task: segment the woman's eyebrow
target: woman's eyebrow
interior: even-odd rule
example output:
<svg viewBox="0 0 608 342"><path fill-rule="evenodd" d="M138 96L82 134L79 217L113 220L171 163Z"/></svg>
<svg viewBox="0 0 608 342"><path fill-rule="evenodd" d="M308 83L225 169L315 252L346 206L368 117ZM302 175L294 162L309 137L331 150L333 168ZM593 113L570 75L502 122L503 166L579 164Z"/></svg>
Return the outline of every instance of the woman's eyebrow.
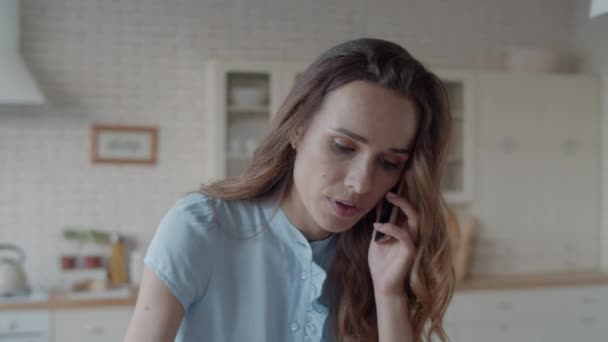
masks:
<svg viewBox="0 0 608 342"><path fill-rule="evenodd" d="M369 143L368 139L359 134L353 132L349 130L342 128L332 128L333 131L343 134L353 139L362 143L367 144ZM389 148L388 150L395 153L405 154L409 154L410 150L408 149L398 148L392 147L394 148Z"/></svg>

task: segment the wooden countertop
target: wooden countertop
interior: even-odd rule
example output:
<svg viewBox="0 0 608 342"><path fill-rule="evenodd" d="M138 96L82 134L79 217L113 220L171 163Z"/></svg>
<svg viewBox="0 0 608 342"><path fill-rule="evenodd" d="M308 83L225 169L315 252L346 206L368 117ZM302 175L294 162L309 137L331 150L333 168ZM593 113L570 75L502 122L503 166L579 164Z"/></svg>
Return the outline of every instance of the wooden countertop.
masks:
<svg viewBox="0 0 608 342"><path fill-rule="evenodd" d="M86 299L77 299L69 298L66 293L58 290L52 290L47 301L5 302L0 302L0 310L22 310L45 309L49 310L69 308L93 308L100 307L123 306L134 306L137 298L137 289L132 287L130 296L128 298Z"/></svg>
<svg viewBox="0 0 608 342"><path fill-rule="evenodd" d="M562 272L560 273L530 274L517 274L481 277L473 279L466 280L456 286L456 292L465 291L494 290L528 289L533 288L568 287L603 285L608 285L608 273L596 272Z"/></svg>
<svg viewBox="0 0 608 342"><path fill-rule="evenodd" d="M608 285L608 273L594 272L569 272L567 273L527 274L518 274L481 277L473 279L469 279L456 286L456 292L467 292L489 290L506 290L540 288L589 286L600 285ZM4 303L0 302L0 310L48 309L49 310L69 308L89 308L119 306L134 306L137 298L137 288L132 288L130 297L126 298L100 299L73 299L66 296L66 294L56 290L51 292L48 301L32 302L18 302Z"/></svg>

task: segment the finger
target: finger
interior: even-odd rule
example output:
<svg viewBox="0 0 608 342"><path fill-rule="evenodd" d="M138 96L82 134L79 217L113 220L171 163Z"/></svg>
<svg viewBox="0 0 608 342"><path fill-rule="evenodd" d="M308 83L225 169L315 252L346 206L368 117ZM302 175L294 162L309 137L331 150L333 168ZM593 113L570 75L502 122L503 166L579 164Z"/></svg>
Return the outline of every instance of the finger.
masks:
<svg viewBox="0 0 608 342"><path fill-rule="evenodd" d="M391 203L397 206L402 209L402 210L408 218L408 222L412 225L418 225L418 214L416 210L406 198L398 196L390 191L386 196L387 200Z"/></svg>
<svg viewBox="0 0 608 342"><path fill-rule="evenodd" d="M393 224L387 223L384 224L380 223L374 223L375 231L386 234L386 236L393 238L404 243L409 247L414 248L414 242L408 230L399 227ZM381 239L382 241L386 239Z"/></svg>
<svg viewBox="0 0 608 342"><path fill-rule="evenodd" d="M414 240L417 240L419 231L419 216L416 210L406 198L398 196L394 194L389 192L386 197L388 201L400 208L404 213L407 219L408 230L410 231Z"/></svg>

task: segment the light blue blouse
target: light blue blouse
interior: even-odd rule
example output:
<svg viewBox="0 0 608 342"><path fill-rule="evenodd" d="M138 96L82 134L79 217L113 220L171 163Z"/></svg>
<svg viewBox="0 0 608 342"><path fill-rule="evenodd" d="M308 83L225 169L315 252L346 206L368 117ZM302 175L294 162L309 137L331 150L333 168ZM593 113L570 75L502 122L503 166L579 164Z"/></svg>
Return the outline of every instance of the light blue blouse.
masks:
<svg viewBox="0 0 608 342"><path fill-rule="evenodd" d="M326 290L323 285L335 252L337 234L321 241L311 242L290 222L281 209L271 202L229 201L213 198L200 194L190 194L177 201L162 220L146 253L145 262L164 282L184 307L185 314L178 331L176 341L189 342L194 341L217 342L245 341L252 342L332 341Z"/></svg>

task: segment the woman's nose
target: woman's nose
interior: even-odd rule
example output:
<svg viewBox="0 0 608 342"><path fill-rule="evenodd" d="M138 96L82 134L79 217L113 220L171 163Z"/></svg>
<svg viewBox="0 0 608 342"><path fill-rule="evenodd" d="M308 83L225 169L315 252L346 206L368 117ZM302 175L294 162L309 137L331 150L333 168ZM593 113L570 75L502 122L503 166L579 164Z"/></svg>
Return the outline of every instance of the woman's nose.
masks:
<svg viewBox="0 0 608 342"><path fill-rule="evenodd" d="M365 194L371 191L372 187L373 171L373 165L371 165L371 162L365 161L360 162L351 164L351 168L347 175L345 182L346 187L359 194Z"/></svg>

